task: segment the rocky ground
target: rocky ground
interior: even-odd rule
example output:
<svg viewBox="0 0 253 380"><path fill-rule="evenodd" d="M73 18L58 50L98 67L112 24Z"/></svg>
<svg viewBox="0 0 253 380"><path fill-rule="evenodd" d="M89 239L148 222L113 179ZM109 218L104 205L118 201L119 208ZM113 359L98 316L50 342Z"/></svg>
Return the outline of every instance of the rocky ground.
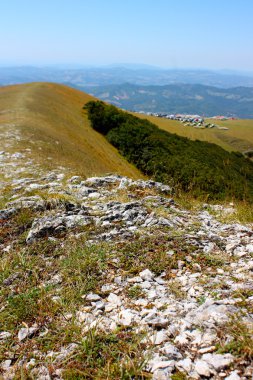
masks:
<svg viewBox="0 0 253 380"><path fill-rule="evenodd" d="M22 149L15 151L15 141L20 137L10 127L7 132L1 131L4 150L0 152L1 177L0 246L1 251L0 292L0 366L3 379L167 379L251 379L253 375L253 244L252 227L237 223L229 224L218 221L220 216L234 213L233 205L228 206L203 204L195 210L188 211L175 202L170 187L152 181L134 180L114 175L83 179L61 167L49 172L37 164L30 150Z"/></svg>

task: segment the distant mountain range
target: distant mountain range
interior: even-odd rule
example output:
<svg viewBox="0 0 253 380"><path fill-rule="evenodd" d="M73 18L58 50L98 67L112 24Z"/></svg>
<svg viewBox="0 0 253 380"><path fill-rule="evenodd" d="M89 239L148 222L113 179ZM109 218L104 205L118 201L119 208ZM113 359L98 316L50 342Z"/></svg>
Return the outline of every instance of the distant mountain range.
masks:
<svg viewBox="0 0 253 380"><path fill-rule="evenodd" d="M90 87L76 86L80 89L102 100L106 101L124 109L135 111L176 113L197 114L208 116L220 115L231 116L242 118L253 118L253 88L247 87L239 87L223 89L215 87L196 84L195 85L187 84L178 84L162 86L147 86L133 85L128 84Z"/></svg>
<svg viewBox="0 0 253 380"><path fill-rule="evenodd" d="M71 68L61 66L41 67L0 67L0 85L6 85L24 83L38 81L45 81L63 83L82 86L96 86L129 83L137 85L163 85L183 83L188 84L199 84L224 88L228 88L241 86L248 87L253 87L253 74L241 74L240 72L222 71L217 71L190 69L179 70L173 69L163 69L146 65L122 65L119 67L115 66L95 67Z"/></svg>
<svg viewBox="0 0 253 380"><path fill-rule="evenodd" d="M243 74L239 72L200 70L194 69L185 70L163 69L146 65L135 65L123 64L119 67L115 66L73 68L66 66L36 67L0 67L0 86L15 84L21 84L29 82L55 82L68 85L92 94L101 99L112 103L127 110L178 113L195 113L208 116L219 114L244 118L253 118L253 73Z"/></svg>

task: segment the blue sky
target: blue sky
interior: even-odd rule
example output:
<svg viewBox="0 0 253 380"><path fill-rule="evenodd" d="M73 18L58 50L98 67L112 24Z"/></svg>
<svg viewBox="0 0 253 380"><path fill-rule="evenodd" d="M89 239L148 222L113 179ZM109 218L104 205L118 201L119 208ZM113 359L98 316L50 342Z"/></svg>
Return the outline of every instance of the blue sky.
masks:
<svg viewBox="0 0 253 380"><path fill-rule="evenodd" d="M171 68L199 68L248 70L253 72L253 0L248 0L0 0L0 65L35 64L39 65L56 64L65 64L102 65L120 63L142 63Z"/></svg>

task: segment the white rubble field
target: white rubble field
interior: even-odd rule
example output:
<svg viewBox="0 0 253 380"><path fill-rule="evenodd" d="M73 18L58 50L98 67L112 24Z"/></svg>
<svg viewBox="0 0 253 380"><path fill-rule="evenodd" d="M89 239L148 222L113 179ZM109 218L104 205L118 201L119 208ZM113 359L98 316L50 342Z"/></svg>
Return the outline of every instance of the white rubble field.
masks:
<svg viewBox="0 0 253 380"><path fill-rule="evenodd" d="M136 276L124 275L117 271L105 280L98 294L92 292L84 296L84 307L71 310L70 314L64 316L66 320L74 318L82 328L83 336L94 327L97 331L112 332L118 327L129 328L137 334L145 333L142 342L145 348L143 353L147 360L145 369L152 374L153 380L162 380L171 379L172 374L179 371L185 374L187 379L221 379L232 380L252 378L253 370L252 361L239 359L229 352L218 353L219 333L230 319L243 312L243 322L252 328L253 317L245 306L242 311L239 305L241 300L252 308L253 296L249 294L253 289L253 235L252 226L221 223L208 210L225 214L234 212L233 207L203 205L202 209L191 212L183 209L173 201L171 187L154 181L134 180L116 175L84 179L78 176L71 175L62 167L47 173L30 158L29 149L12 153L9 145L0 154L0 166L4 176L0 183L2 188L8 184L13 190L12 197L0 213L0 218L4 221L8 220L21 209L28 208L39 212L28 231L26 242L27 246L45 237L58 241L58 233L75 234L75 228L93 226L99 231L90 236L89 244L100 241L111 243L129 241L137 234L150 237L162 228L168 234L176 230L186 244L196 247L195 252L188 252L172 272L173 276L168 279L163 271L158 275L144 267ZM60 366L64 364L77 348L78 344L72 343L56 351L41 352L28 362L25 357L12 358L5 354L0 365L2 379L14 379L16 369L21 366L31 370L32 378L41 380L62 379ZM21 326L15 337L8 331L0 331L0 345L5 344L8 339L14 339L19 348L35 335L43 336L48 333L35 324ZM28 192L35 189L46 191L49 196L56 194L71 196L72 201L49 203L39 195L28 196ZM196 262L195 255L199 252L209 257L214 254L224 259L224 264L219 267L203 267L202 261ZM60 274L56 273L45 285L53 286L57 289L64 285ZM128 298L126 290L130 287L136 287L142 291L140 297ZM12 248L12 243L1 242L0 250L8 254ZM3 286L10 287L15 279L15 274L3 281ZM247 299L240 299L237 292L247 290L249 295ZM48 366L57 363L57 370L53 375ZM166 253L171 259L177 253L172 249ZM121 200L120 196L124 191L129 200ZM138 198L134 195L136 190L141 194ZM227 342L231 341L232 336L226 336ZM56 291L55 302L60 301Z"/></svg>

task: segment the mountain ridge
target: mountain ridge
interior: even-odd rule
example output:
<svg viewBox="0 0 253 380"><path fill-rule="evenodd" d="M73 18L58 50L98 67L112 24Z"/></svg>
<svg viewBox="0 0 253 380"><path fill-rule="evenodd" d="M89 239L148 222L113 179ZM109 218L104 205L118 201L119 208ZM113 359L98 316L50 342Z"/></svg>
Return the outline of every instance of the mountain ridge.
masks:
<svg viewBox="0 0 253 380"><path fill-rule="evenodd" d="M66 166L70 171L72 167L83 175L104 174L111 172L117 172L120 174L126 174L135 177L141 174L124 160L117 152L114 148L90 128L86 115L82 111L82 107L85 103L93 98L83 92L67 87L63 85L43 82L36 82L28 84L0 87L0 115L1 129L5 130L13 130L13 133L19 133L19 140L23 139L36 156L39 152L41 162L50 166L53 161L53 165ZM18 139L16 143L18 149L21 144Z"/></svg>
<svg viewBox="0 0 253 380"><path fill-rule="evenodd" d="M242 118L253 118L253 88L240 86L226 89L200 84L186 84L184 83L170 84L162 86L149 85L145 86L136 85L129 83L119 85L97 86L91 87L75 86L78 88L103 100L125 109L138 112L142 111L147 112L165 112L169 114L176 114L180 113L187 114L196 114L203 115L207 117L218 115L232 116Z"/></svg>

